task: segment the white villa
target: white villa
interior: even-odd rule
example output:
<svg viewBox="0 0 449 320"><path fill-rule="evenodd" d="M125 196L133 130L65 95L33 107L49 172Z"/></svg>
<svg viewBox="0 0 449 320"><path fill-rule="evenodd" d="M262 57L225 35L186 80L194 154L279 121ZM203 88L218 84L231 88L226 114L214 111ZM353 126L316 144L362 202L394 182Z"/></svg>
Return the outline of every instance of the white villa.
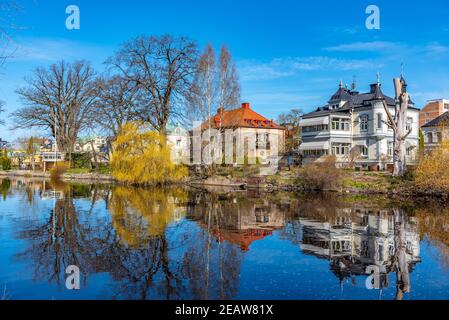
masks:
<svg viewBox="0 0 449 320"><path fill-rule="evenodd" d="M178 123L175 125L171 125L167 126L167 141L171 148L171 159L176 163L180 163L183 159L189 155L189 132Z"/></svg>
<svg viewBox="0 0 449 320"><path fill-rule="evenodd" d="M393 115L395 111L395 99L384 95L381 89L380 80L376 84L372 84L369 93L360 93L355 90L355 83L351 89L345 87L340 83L338 91L334 94L326 105L308 114L304 115L300 123L302 134L302 143L299 148L303 158L303 162L319 161L328 155L336 155L338 166L344 166L351 162L359 169L384 170L391 168L393 152L393 131L387 126L387 115L384 109L383 102L385 102ZM412 130L406 141L407 155L407 165L415 165L419 142L419 109L415 107L414 103L410 102L407 118L407 127Z"/></svg>

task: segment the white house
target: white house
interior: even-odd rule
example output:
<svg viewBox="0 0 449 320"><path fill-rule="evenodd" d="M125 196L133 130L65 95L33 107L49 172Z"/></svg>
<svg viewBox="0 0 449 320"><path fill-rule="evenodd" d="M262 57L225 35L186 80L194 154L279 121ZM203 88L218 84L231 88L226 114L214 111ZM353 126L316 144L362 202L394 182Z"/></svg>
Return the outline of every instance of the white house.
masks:
<svg viewBox="0 0 449 320"><path fill-rule="evenodd" d="M188 156L189 152L189 132L178 123L175 125L167 125L167 141L171 148L171 159L176 163L182 162L183 157Z"/></svg>
<svg viewBox="0 0 449 320"><path fill-rule="evenodd" d="M355 167L376 170L383 170L392 165L393 147L393 132L387 124L387 115L384 108L383 101L387 105L391 113L395 114L395 99L383 94L379 80L376 84L372 84L369 93L360 93L355 90L354 83L351 89L345 87L340 83L339 88L326 105L313 112L304 115L300 123L302 134L302 143L299 149L303 156L303 162L319 161L328 155L336 155L338 166L344 166L350 162L354 163ZM407 128L412 130L406 141L407 155L407 164L412 165L416 164L419 136L419 109L415 107L414 103L410 102L407 117Z"/></svg>

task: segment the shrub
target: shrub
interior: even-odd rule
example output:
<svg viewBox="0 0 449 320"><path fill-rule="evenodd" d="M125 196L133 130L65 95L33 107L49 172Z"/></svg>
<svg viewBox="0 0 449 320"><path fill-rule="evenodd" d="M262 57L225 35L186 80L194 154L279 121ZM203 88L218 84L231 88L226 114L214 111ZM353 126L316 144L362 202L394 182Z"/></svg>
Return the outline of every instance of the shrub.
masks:
<svg viewBox="0 0 449 320"><path fill-rule="evenodd" d="M52 180L59 180L63 175L70 167L69 164L68 164L64 162L58 162L50 171L50 176Z"/></svg>
<svg viewBox="0 0 449 320"><path fill-rule="evenodd" d="M72 162L73 168L90 168L91 156L91 154L89 153L76 153L72 154Z"/></svg>
<svg viewBox="0 0 449 320"><path fill-rule="evenodd" d="M440 147L427 155L422 159L415 172L415 180L416 186L428 192L442 192L444 193L449 192L449 142L443 142Z"/></svg>
<svg viewBox="0 0 449 320"><path fill-rule="evenodd" d="M171 161L170 150L163 135L154 131L143 131L141 127L133 123L128 123L123 127L114 144L111 165L112 173L116 179L124 183L140 185L157 185L178 182L184 178L187 174L187 169L183 166L177 166Z"/></svg>
<svg viewBox="0 0 449 320"><path fill-rule="evenodd" d="M333 156L328 156L321 162L316 162L308 164L299 169L298 175L299 179L299 183L307 190L318 190L322 191L327 190L335 190L341 188L343 184L345 174L343 170L336 167L336 158Z"/></svg>
<svg viewBox="0 0 449 320"><path fill-rule="evenodd" d="M6 171L11 170L12 166L12 163L10 158L8 157L7 152L5 149L0 157L0 165L2 169Z"/></svg>

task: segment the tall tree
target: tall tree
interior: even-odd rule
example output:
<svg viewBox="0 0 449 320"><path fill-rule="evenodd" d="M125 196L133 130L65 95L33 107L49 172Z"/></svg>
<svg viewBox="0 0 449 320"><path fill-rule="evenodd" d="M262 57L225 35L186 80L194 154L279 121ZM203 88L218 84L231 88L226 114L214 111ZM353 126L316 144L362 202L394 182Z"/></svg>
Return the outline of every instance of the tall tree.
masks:
<svg viewBox="0 0 449 320"><path fill-rule="evenodd" d="M216 61L216 57L215 52L212 46L208 44L204 52L199 58L194 77L193 82L188 94L188 111L187 113L189 120L205 121L211 117L212 108L218 104L218 95Z"/></svg>
<svg viewBox="0 0 449 320"><path fill-rule="evenodd" d="M219 109L224 110L238 108L240 101L240 88L239 79L236 66L232 59L230 52L227 47L223 46L221 49L219 60L219 87L220 91L219 96Z"/></svg>
<svg viewBox="0 0 449 320"><path fill-rule="evenodd" d="M220 55L218 59L211 44L208 44L200 57L196 68L195 75L189 94L187 115L190 120L204 121L211 118L211 114L218 110L224 111L225 110L237 108L240 102L240 88L236 66L232 59L230 52L225 46L221 48Z"/></svg>
<svg viewBox="0 0 449 320"><path fill-rule="evenodd" d="M96 102L95 107L92 113L92 120L100 126L107 134L112 134L115 138L119 133L124 124L134 121L138 119L135 100L136 92L135 88L131 82L120 76L116 75L111 77L106 76L100 78L96 81L96 85L98 92L98 99Z"/></svg>
<svg viewBox="0 0 449 320"><path fill-rule="evenodd" d="M392 129L394 133L394 144L393 161L394 167L393 176L404 176L406 169L406 152L405 141L412 131L412 129L407 130L406 125L408 108L410 102L409 95L406 89L407 85L403 77L399 78L393 79L395 90L395 97L396 101L395 108L395 113L393 116L384 100L383 104L388 118L388 124Z"/></svg>
<svg viewBox="0 0 449 320"><path fill-rule="evenodd" d="M3 111L4 113L3 105L4 107L4 104L1 100L0 102L0 115ZM0 125L3 125L4 124L4 120L2 119L0 119Z"/></svg>
<svg viewBox="0 0 449 320"><path fill-rule="evenodd" d="M141 36L125 43L115 56L108 59L107 63L121 74L124 78L133 83L137 91L135 96L139 106L138 114L143 121L147 122L156 130L164 134L170 118L180 116L184 105L183 101L191 85L191 81L194 71L197 58L197 48L195 43L184 37L174 37L169 35L159 36Z"/></svg>
<svg viewBox="0 0 449 320"><path fill-rule="evenodd" d="M95 74L90 64L84 61L69 63L62 61L47 68L39 68L35 71L33 77L27 80L28 85L17 90L18 95L25 106L13 113L13 117L17 128L29 128L36 127L49 130L56 140L59 151L67 152L70 158L79 133L89 125L89 115L92 111L97 94L94 84Z"/></svg>

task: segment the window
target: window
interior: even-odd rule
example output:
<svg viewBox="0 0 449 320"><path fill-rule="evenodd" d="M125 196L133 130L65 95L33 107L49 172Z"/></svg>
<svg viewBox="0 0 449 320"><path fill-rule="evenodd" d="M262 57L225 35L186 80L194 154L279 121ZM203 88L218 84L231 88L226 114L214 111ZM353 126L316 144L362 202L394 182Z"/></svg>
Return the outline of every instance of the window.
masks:
<svg viewBox="0 0 449 320"><path fill-rule="evenodd" d="M181 142L183 142L179 139L177 140L176 141L176 146L179 147L181 146Z"/></svg>
<svg viewBox="0 0 449 320"><path fill-rule="evenodd" d="M442 132L437 132L437 141L435 142L439 143L442 143L443 141Z"/></svg>
<svg viewBox="0 0 449 320"><path fill-rule="evenodd" d="M413 155L413 151L415 147L414 146L410 146L406 148L406 154L407 156L411 156Z"/></svg>
<svg viewBox="0 0 449 320"><path fill-rule="evenodd" d="M433 142L433 134L434 133L431 132L427 133L427 142L430 144L434 143Z"/></svg>
<svg viewBox="0 0 449 320"><path fill-rule="evenodd" d="M368 131L368 115L361 115L360 118L360 130L363 131Z"/></svg>
<svg viewBox="0 0 449 320"><path fill-rule="evenodd" d="M333 118L332 121L332 130L345 131L350 131L350 119L342 118Z"/></svg>
<svg viewBox="0 0 449 320"><path fill-rule="evenodd" d="M364 146L360 146L360 152L363 157L368 157L368 147Z"/></svg>
<svg viewBox="0 0 449 320"><path fill-rule="evenodd" d="M302 132L306 133L311 132L315 132L326 131L330 128L329 127L328 125L316 125L314 126L310 126L302 127Z"/></svg>
<svg viewBox="0 0 449 320"><path fill-rule="evenodd" d="M449 110L449 103L445 103L444 105L444 109Z"/></svg>
<svg viewBox="0 0 449 320"><path fill-rule="evenodd" d="M413 118L409 118L411 117L407 118L406 125L406 130L407 132L411 130L412 130Z"/></svg>
<svg viewBox="0 0 449 320"><path fill-rule="evenodd" d="M307 157L320 157L328 154L328 151L326 150L304 150L303 153L304 156Z"/></svg>
<svg viewBox="0 0 449 320"><path fill-rule="evenodd" d="M332 145L332 149L333 155L338 156L342 156L349 155L350 145L351 144L345 143L333 143Z"/></svg>
<svg viewBox="0 0 449 320"><path fill-rule="evenodd" d="M382 115L383 114L379 113L377 115L377 129L380 129L380 131L383 127Z"/></svg>
<svg viewBox="0 0 449 320"><path fill-rule="evenodd" d="M394 144L393 141L389 141L388 144L388 148L387 152L388 156L392 157L393 155Z"/></svg>

